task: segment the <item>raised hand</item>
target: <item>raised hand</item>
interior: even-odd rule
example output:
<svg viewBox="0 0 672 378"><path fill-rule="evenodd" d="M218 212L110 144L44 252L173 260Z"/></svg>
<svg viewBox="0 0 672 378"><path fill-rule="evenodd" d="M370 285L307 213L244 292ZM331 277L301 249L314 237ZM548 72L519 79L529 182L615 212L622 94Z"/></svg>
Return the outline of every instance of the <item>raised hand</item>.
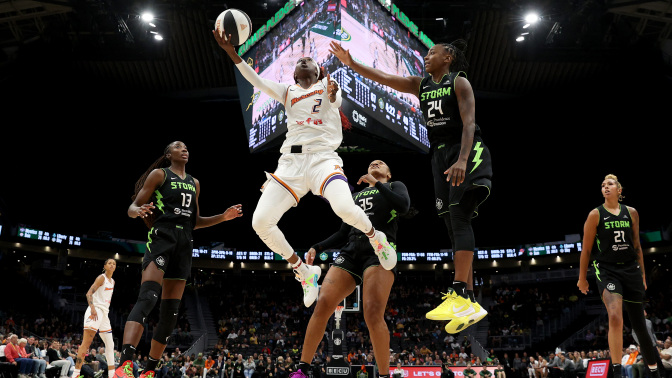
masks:
<svg viewBox="0 0 672 378"><path fill-rule="evenodd" d="M348 50L343 49L342 46L334 41L330 42L330 47L329 51L335 56L344 64L348 66L351 66L353 62L352 58Z"/></svg>

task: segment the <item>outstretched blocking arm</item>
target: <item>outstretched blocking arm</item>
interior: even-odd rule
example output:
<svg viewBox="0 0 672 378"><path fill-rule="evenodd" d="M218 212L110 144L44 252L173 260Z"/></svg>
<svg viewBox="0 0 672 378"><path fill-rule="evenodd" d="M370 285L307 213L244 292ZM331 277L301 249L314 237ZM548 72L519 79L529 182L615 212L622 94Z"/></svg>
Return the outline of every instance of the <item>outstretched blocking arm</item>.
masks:
<svg viewBox="0 0 672 378"><path fill-rule="evenodd" d="M233 62L244 78L254 86L279 102L284 103L288 85L279 83L266 79L260 77L249 65L245 63L235 50L235 48L230 42L231 36L225 37L227 33L223 30L221 34L214 30L212 32L215 39L220 47L225 50Z"/></svg>
<svg viewBox="0 0 672 378"><path fill-rule="evenodd" d="M589 214L584 226L584 234L580 259L580 264L579 279L577 285L579 289L583 294L587 294L588 288L587 273L593 244L595 240L599 218L599 214L597 209L593 209Z"/></svg>
<svg viewBox="0 0 672 378"><path fill-rule="evenodd" d="M418 96L419 92L419 88L422 78L418 76L413 76L405 77L388 74L380 70L360 64L353 60L348 50L343 49L340 44L332 41L330 45L330 52L336 56L340 61L351 68L360 75L401 92L412 94Z"/></svg>
<svg viewBox="0 0 672 378"><path fill-rule="evenodd" d="M198 200L200 193L200 182L194 178L196 189L196 215L194 229L209 227L220 223L226 221L240 217L243 215L242 210L242 205L240 204L234 205L230 207L223 213L213 216L208 217L204 217L200 216L200 210Z"/></svg>

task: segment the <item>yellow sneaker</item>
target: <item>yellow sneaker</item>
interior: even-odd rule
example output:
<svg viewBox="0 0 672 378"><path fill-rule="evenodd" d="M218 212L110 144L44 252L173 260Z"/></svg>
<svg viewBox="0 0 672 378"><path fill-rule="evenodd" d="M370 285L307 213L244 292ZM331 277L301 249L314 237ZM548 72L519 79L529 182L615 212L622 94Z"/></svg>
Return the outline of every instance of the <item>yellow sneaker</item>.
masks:
<svg viewBox="0 0 672 378"><path fill-rule="evenodd" d="M446 332L452 334L462 331L481 320L488 314L486 310L485 311L479 303L473 302L472 304L475 310L473 314L454 319L449 322L445 327Z"/></svg>
<svg viewBox="0 0 672 378"><path fill-rule="evenodd" d="M436 308L426 314L426 318L432 320L449 320L470 315L476 312L470 300L461 296L456 294L454 290L451 288L448 293L442 293L444 302L442 303Z"/></svg>

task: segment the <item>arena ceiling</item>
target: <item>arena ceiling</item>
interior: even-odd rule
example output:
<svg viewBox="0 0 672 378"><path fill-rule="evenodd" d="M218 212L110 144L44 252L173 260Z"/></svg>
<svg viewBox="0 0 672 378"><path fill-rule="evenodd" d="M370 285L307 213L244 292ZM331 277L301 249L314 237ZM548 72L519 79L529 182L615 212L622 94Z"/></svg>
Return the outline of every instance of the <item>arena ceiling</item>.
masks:
<svg viewBox="0 0 672 378"><path fill-rule="evenodd" d="M0 0L0 66L3 82L9 79L26 59L45 59L44 64L59 65L99 82L106 82L128 91L145 91L200 99L237 97L232 65L209 34L216 17L223 9L237 8L248 11L254 25L262 25L284 4L284 0L81 0ZM469 44L467 57L471 64L469 75L475 89L482 94L517 95L574 83L623 68L632 52L649 54L669 70L672 23L672 1L614 0L543 0L526 2L515 0L455 0L441 1L391 0L435 42L465 38ZM157 23L167 37L161 44L151 40L139 26L137 14L149 5L158 17ZM522 17L528 10L536 10L542 17L534 38L517 44L514 39L522 30Z"/></svg>

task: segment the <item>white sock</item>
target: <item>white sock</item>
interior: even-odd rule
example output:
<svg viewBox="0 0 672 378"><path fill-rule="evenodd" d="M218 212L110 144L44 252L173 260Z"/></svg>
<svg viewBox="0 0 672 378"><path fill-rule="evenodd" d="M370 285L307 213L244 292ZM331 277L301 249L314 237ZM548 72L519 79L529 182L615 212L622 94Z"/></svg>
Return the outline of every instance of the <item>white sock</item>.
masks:
<svg viewBox="0 0 672 378"><path fill-rule="evenodd" d="M648 365L648 366L651 371L655 371L656 370L658 366L656 365Z"/></svg>
<svg viewBox="0 0 672 378"><path fill-rule="evenodd" d="M108 368L108 378L113 378L114 376L115 371L114 369L110 370Z"/></svg>
<svg viewBox="0 0 672 378"><path fill-rule="evenodd" d="M80 374L80 369L74 369L74 372L72 377L74 378L78 378Z"/></svg>
<svg viewBox="0 0 672 378"><path fill-rule="evenodd" d="M291 264L293 269L303 278L304 277L309 273L308 266L302 262L302 261L299 257L298 260L295 264Z"/></svg>

